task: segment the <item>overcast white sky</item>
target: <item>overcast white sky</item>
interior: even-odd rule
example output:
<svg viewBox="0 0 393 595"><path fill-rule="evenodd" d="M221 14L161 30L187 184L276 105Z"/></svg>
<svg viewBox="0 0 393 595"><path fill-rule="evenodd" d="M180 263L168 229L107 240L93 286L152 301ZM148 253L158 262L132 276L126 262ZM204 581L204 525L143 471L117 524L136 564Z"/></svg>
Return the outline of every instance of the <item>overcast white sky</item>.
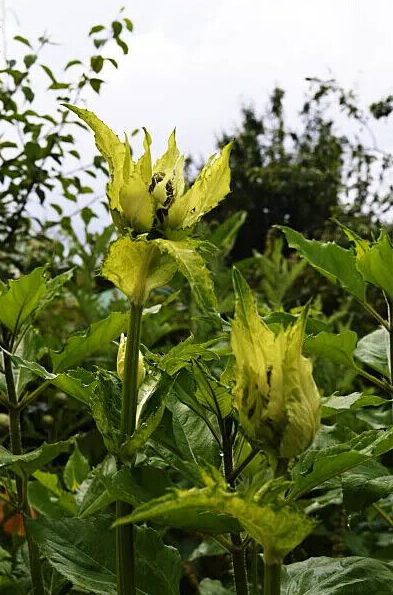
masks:
<svg viewBox="0 0 393 595"><path fill-rule="evenodd" d="M110 22L121 3L126 6L126 14L133 20L135 28L130 38L130 54L120 61L120 68L105 75L108 81L100 96L92 96L89 106L119 133L144 125L151 131L156 151L163 149L169 132L176 125L179 145L185 153L205 156L214 150L216 133L230 129L239 119L240 105L251 102L261 111L273 86L278 84L288 91L288 113L295 119L306 85L304 80L306 76L336 77L342 85L356 87L364 104L393 92L392 62L393 58L393 0L207 0L149 0L117 1L111 0L6 0L6 4L17 13L20 29L10 14L7 25L9 34L18 33L33 37L46 30L62 45L53 47L50 61L54 66L72 53L88 55L89 48L86 33L93 24ZM390 125L382 124L377 130L379 144L386 149L392 149Z"/></svg>

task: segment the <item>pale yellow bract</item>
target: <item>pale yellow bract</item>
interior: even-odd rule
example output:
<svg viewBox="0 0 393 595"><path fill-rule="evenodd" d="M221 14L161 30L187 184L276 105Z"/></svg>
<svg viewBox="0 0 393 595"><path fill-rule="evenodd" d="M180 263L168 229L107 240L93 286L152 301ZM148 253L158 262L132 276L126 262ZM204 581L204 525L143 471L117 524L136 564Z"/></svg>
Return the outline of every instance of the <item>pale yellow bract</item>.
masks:
<svg viewBox="0 0 393 595"><path fill-rule="evenodd" d="M127 139L123 142L93 112L67 104L94 132L97 147L107 162L110 170L110 179L107 190L111 212L116 211L130 226L137 233L146 233L157 227L166 238L169 231L190 229L203 215L215 207L230 191L230 180L229 157L232 143L227 144L223 149L220 156L212 155L190 189L184 192L185 186L183 173L184 159L176 145L175 130L169 137L167 150L153 165L150 148L152 142L149 133L145 129L144 152L137 162L133 161Z"/></svg>
<svg viewBox="0 0 393 595"><path fill-rule="evenodd" d="M290 459L298 455L310 446L319 427L321 403L319 393L313 378L311 361L302 355L302 346L306 316L305 310L293 325L279 331L277 335L263 322L258 313L253 295L245 280L235 271L236 312L232 327L231 341L236 361L236 385L234 391L234 403L239 412L240 422L247 437L264 448L268 452L278 458Z"/></svg>

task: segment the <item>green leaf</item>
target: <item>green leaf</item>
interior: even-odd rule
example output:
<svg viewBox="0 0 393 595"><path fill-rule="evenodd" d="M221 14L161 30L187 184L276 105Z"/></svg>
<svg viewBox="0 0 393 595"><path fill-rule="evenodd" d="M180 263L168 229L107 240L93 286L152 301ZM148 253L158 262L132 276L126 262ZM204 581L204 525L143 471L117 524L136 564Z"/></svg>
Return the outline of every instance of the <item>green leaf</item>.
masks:
<svg viewBox="0 0 393 595"><path fill-rule="evenodd" d="M144 446L158 426L161 421L174 381L170 376L164 373L158 382L153 393L145 402L137 421L137 426L132 436L128 437L124 444L120 447L120 458L132 461L137 452Z"/></svg>
<svg viewBox="0 0 393 595"><path fill-rule="evenodd" d="M393 267L393 251L387 231L383 230L377 242L372 245L369 249L363 250L357 256L356 265L365 280L384 291L391 301L393 298L393 286L391 276L391 271Z"/></svg>
<svg viewBox="0 0 393 595"><path fill-rule="evenodd" d="M104 58L100 55L95 55L97 56L92 56L90 59L91 69L92 67L93 71L97 73L101 71L104 63Z"/></svg>
<svg viewBox="0 0 393 595"><path fill-rule="evenodd" d="M393 448L393 428L386 430L370 430L344 443L317 450L310 449L301 456L298 462L292 470L292 474L294 483L290 493L292 499L298 498L312 489L328 480L345 472L359 465L375 458Z"/></svg>
<svg viewBox="0 0 393 595"><path fill-rule="evenodd" d="M210 274L202 257L196 250L202 245L197 240L187 239L175 241L159 238L155 240L156 245L165 253L167 253L173 257L181 273L185 276L189 283L193 296L202 316L209 320L216 328L221 326L216 297L214 291L214 285Z"/></svg>
<svg viewBox="0 0 393 595"><path fill-rule="evenodd" d="M25 361L39 361L47 351L42 338L34 327L30 327L24 334L22 341L17 350L17 353L21 355ZM16 370L17 374L14 373L17 395L21 396L26 386L35 376L32 372L25 367L22 367Z"/></svg>
<svg viewBox="0 0 393 595"><path fill-rule="evenodd" d="M24 276L17 280L10 280L7 291L3 291L0 297L0 321L5 324L15 335L21 327L37 308L40 301L44 296L46 288L45 271L44 267L35 268L30 274Z"/></svg>
<svg viewBox="0 0 393 595"><path fill-rule="evenodd" d="M99 517L92 519L70 519L28 521L29 529L37 542L42 554L54 568L77 588L104 595L116 595L117 591L116 583L115 540L115 532L110 530L110 519L106 517ZM158 533L152 529L145 527L136 529L136 573L137 595L157 595L157 585L159 585L160 595L178 595L182 567L179 554L174 548L164 545Z"/></svg>
<svg viewBox="0 0 393 595"><path fill-rule="evenodd" d="M71 438L66 441L48 444L44 443L37 449L21 455L15 455L0 445L0 468L9 468L15 472L18 473L24 472L30 475L50 462L62 453L68 452L73 444L75 443L75 438Z"/></svg>
<svg viewBox="0 0 393 595"><path fill-rule="evenodd" d="M98 94L100 93L100 91L101 85L105 82L101 79L97 78L90 78L89 81L90 85L94 91Z"/></svg>
<svg viewBox="0 0 393 595"><path fill-rule="evenodd" d="M281 595L390 595L393 576L393 569L389 564L375 559L355 557L344 558L329 558L325 557L311 558L305 561L289 565L283 568Z"/></svg>
<svg viewBox="0 0 393 595"><path fill-rule="evenodd" d="M93 26L90 30L89 35L90 36L95 33L99 32L105 29L106 28L102 25L95 25L97 26Z"/></svg>
<svg viewBox="0 0 393 595"><path fill-rule="evenodd" d="M74 451L68 460L63 473L63 477L65 485L71 492L75 492L77 489L87 476L90 470L90 466L88 461L81 453L76 442Z"/></svg>
<svg viewBox="0 0 393 595"><path fill-rule="evenodd" d="M356 266L356 258L354 253L350 250L345 249L332 242L324 243L314 240L307 240L299 233L288 227L282 226L278 226L284 233L289 246L298 250L305 259L315 268L332 282L344 288L350 293L362 301L365 301L366 285Z"/></svg>
<svg viewBox="0 0 393 595"><path fill-rule="evenodd" d="M63 285L72 278L73 270L67 271L52 279L47 279L45 275L45 267L40 267L33 270L30 274L26 275L15 281L11 280L8 287L4 288L0 296L0 320L11 330L16 333L27 320L30 316L35 315L44 308L48 306L53 299L59 294Z"/></svg>
<svg viewBox="0 0 393 595"><path fill-rule="evenodd" d="M78 488L75 494L75 499L77 506L77 516L81 518L86 518L104 509L115 500L108 492L105 481L115 474L117 470L116 462L113 456L108 455L101 463L90 472L82 483Z"/></svg>
<svg viewBox="0 0 393 595"><path fill-rule="evenodd" d="M380 397L372 395L364 394L360 392L356 392L343 396L333 395L322 399L322 410L321 417L325 419L341 413L351 411L370 406L379 406L387 402L386 400Z"/></svg>
<svg viewBox="0 0 393 595"><path fill-rule="evenodd" d="M219 382L201 365L195 362L193 366L193 374L197 386L196 395L198 402L207 408L218 416L224 418L228 416L232 410L232 396L228 388Z"/></svg>
<svg viewBox="0 0 393 595"><path fill-rule="evenodd" d="M174 490L170 493L160 498L152 500L136 508L131 514L116 521L114 525L119 525L155 519L163 515L181 510L194 514L200 511L205 511L225 513L237 518L247 532L264 547L265 553L279 558L284 556L301 542L310 532L315 525L314 521L308 518L304 514L287 503L282 507L278 509L269 504L259 504L250 498L243 498L236 493L226 491L224 487L213 482L204 489L195 488L188 490Z"/></svg>
<svg viewBox="0 0 393 595"><path fill-rule="evenodd" d="M212 349L214 346L220 339L219 338L210 340L204 343L194 343L194 337L190 336L184 341L179 343L170 349L167 354L164 355L159 364L159 368L170 375L174 375L184 367L189 367L193 359L201 359L205 361L217 360L219 357L217 353Z"/></svg>
<svg viewBox="0 0 393 595"><path fill-rule="evenodd" d="M383 498L390 496L393 490L393 477L383 465L376 461L370 461L344 474L342 481L343 499L345 507L348 512L363 512L375 502Z"/></svg>
<svg viewBox="0 0 393 595"><path fill-rule="evenodd" d="M95 381L94 375L86 370L79 368L66 373L54 374L49 372L37 363L28 361L16 355L10 355L13 364L18 368L24 368L30 371L37 376L49 382L58 388L85 404L88 404L93 393L93 389Z"/></svg>
<svg viewBox="0 0 393 595"><path fill-rule="evenodd" d="M59 373L73 367L92 355L103 350L107 350L112 341L119 337L122 332L125 332L128 322L128 313L113 312L105 319L97 322L93 324L86 330L71 336L60 351L50 351L54 372Z"/></svg>
<svg viewBox="0 0 393 595"><path fill-rule="evenodd" d="M75 515L77 510L74 499L72 494L61 489L56 475L37 471L33 475L39 481L30 481L28 485L28 497L30 506L41 515L47 518L52 518L57 519ZM57 480L57 484L53 483Z"/></svg>
<svg viewBox="0 0 393 595"><path fill-rule="evenodd" d="M12 38L17 41L18 41L31 48L32 47L30 43L26 38L19 35L17 35Z"/></svg>
<svg viewBox="0 0 393 595"><path fill-rule="evenodd" d="M109 453L114 454L118 454L121 444L120 420L121 416L122 390L122 383L117 374L103 370L99 370L97 376L97 381L93 388L93 393L90 402L91 411L98 429L102 436L106 447Z"/></svg>
<svg viewBox="0 0 393 595"><path fill-rule="evenodd" d="M181 454L184 459L197 463L200 461L207 462L218 467L221 462L219 447L204 420L181 402L173 400L170 405L170 409L172 413L172 430L176 445Z"/></svg>
<svg viewBox="0 0 393 595"><path fill-rule="evenodd" d="M369 366L389 379L390 374L389 369L389 334L386 329L380 328L367 335L359 340L357 347L354 353L355 357L363 363Z"/></svg>
<svg viewBox="0 0 393 595"><path fill-rule="evenodd" d="M326 332L322 332L315 336L307 337L304 343L304 351L307 356L326 358L352 369L356 369L356 365L353 359L353 355L356 348L357 340L357 334L350 330L346 330L341 333L337 334Z"/></svg>

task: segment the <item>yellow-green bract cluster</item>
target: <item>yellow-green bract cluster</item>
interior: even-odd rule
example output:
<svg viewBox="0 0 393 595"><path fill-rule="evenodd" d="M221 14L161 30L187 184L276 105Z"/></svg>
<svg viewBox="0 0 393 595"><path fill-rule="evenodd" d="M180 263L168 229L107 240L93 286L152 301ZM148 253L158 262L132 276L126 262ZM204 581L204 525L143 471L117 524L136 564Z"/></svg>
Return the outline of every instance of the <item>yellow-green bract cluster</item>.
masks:
<svg viewBox="0 0 393 595"><path fill-rule="evenodd" d="M216 206L229 192L230 177L229 158L232 142L225 146L220 156L212 155L192 186L186 191L183 173L184 159L176 145L175 130L169 137L167 150L153 165L151 155L151 137L145 129L144 154L135 162L132 158L128 141L121 142L114 132L90 111L72 106L66 105L94 130L97 147L107 162L110 170L110 180L107 187L107 193L111 212L115 223L120 227L128 226L138 234L148 233L155 229L161 231L164 237L172 237L171 233L191 228L206 213Z"/></svg>
<svg viewBox="0 0 393 595"><path fill-rule="evenodd" d="M312 363L302 355L302 347L306 315L305 310L295 324L279 331L277 335L263 322L258 313L254 298L249 287L239 273L235 269L234 280L236 296L236 309L235 318L232 324L232 346L236 360L236 385L234 391L234 400L244 432L250 441L258 445L276 458L290 459L298 455L310 446L319 427L321 403L319 394L312 375Z"/></svg>

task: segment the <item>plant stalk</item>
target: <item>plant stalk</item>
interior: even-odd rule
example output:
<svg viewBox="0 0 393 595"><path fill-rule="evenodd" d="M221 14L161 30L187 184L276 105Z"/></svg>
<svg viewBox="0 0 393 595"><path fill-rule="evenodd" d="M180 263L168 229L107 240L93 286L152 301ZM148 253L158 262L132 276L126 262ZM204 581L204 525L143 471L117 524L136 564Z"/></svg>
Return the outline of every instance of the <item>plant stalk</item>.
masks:
<svg viewBox="0 0 393 595"><path fill-rule="evenodd" d="M245 555L245 550L242 546L242 540L240 535L236 533L231 533L230 536L234 549L232 552L232 559L236 591L236 595L249 595L248 582ZM232 489L235 489L235 479L233 476L233 454L231 441L228 432L225 421L221 419L220 422L222 437L223 452L224 472L225 478L227 482Z"/></svg>
<svg viewBox="0 0 393 595"><path fill-rule="evenodd" d="M131 435L135 432L138 392L138 366L143 306L131 303L129 324L127 338L125 358L122 396L121 429L122 437L125 441L127 435ZM117 595L136 595L135 570L135 539L134 528L132 524L116 526L116 549L117 571ZM133 507L126 502L116 501L116 518L118 519L131 513Z"/></svg>
<svg viewBox="0 0 393 595"><path fill-rule="evenodd" d="M264 572L264 595L280 595L281 583L281 563L269 564L265 563Z"/></svg>
<svg viewBox="0 0 393 595"><path fill-rule="evenodd" d="M26 522L26 518L30 517L30 509L27 496L28 484L28 480L26 476L16 476L16 484L18 500L18 505L21 511L28 548L30 569L32 585L32 595L45 595L45 590L39 551L34 539L30 534ZM20 412L17 407L18 401L16 392L11 360L8 354L3 351L4 365L4 371L7 389L8 397L11 406L9 410L10 426L10 434L11 450L13 454L18 455L23 454L21 427L20 424Z"/></svg>

